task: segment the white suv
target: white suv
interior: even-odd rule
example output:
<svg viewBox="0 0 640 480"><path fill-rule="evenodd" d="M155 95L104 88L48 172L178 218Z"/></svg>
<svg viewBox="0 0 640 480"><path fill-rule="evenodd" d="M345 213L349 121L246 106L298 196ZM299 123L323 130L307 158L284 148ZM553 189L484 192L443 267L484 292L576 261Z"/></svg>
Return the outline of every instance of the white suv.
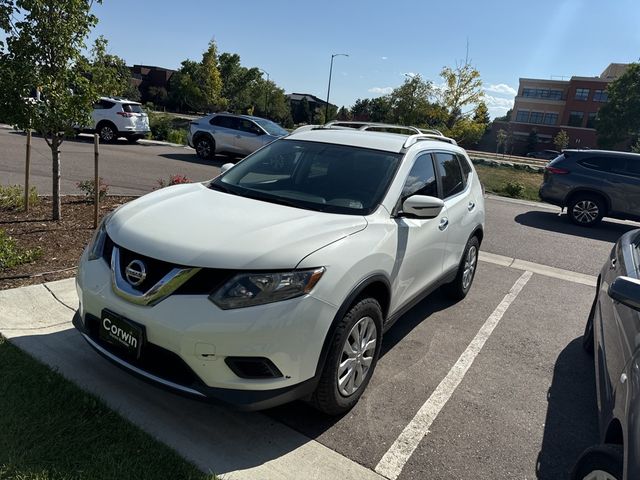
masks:
<svg viewBox="0 0 640 480"><path fill-rule="evenodd" d="M262 148L209 182L166 187L126 204L105 219L81 258L77 279L80 307L73 321L89 344L105 357L138 376L194 397L218 399L244 409L265 408L303 397L327 414L340 414L353 406L366 388L379 358L383 334L401 315L440 285L457 300L466 296L474 278L485 218L482 188L467 154L451 140L434 134L405 135L327 126L293 133Z"/></svg>
<svg viewBox="0 0 640 480"><path fill-rule="evenodd" d="M146 136L150 131L148 115L143 110L140 103L127 100L117 97L101 97L99 101L94 104L94 109L92 113L93 127L85 129L82 131L95 132L99 134L101 142L106 143L114 142L118 137L125 137L129 142L134 142Z"/></svg>

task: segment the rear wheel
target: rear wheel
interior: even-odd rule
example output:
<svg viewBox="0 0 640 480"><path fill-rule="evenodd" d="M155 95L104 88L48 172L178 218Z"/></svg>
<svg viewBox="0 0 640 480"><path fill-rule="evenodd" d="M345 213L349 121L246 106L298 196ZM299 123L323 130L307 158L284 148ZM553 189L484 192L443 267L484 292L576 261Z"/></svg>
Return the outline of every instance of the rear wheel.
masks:
<svg viewBox="0 0 640 480"><path fill-rule="evenodd" d="M623 455L622 446L618 445L605 444L592 447L586 450L579 459L574 467L571 476L571 480L622 480L623 476Z"/></svg>
<svg viewBox="0 0 640 480"><path fill-rule="evenodd" d="M606 207L603 201L599 196L585 193L575 195L568 204L568 215L572 222L578 225L585 226L593 226L600 222L604 216Z"/></svg>
<svg viewBox="0 0 640 480"><path fill-rule="evenodd" d="M97 132L99 136L102 143L110 143L114 142L117 138L117 130L113 124L107 123L103 123L98 126Z"/></svg>
<svg viewBox="0 0 640 480"><path fill-rule="evenodd" d="M347 314L343 317L335 331L333 340L318 386L311 399L312 405L322 412L331 415L337 415L347 412L355 405L366 388L375 368L380 352L383 316L379 303L374 298L364 298L351 307Z"/></svg>
<svg viewBox="0 0 640 480"><path fill-rule="evenodd" d="M477 267L479 248L479 243L478 239L475 235L468 242L463 253L456 277L452 282L444 286L445 293L453 300L461 300L465 298L471 287Z"/></svg>
<svg viewBox="0 0 640 480"><path fill-rule="evenodd" d="M210 138L206 136L202 135L197 137L195 141L195 147L196 153L200 159L211 159L215 154L215 142Z"/></svg>

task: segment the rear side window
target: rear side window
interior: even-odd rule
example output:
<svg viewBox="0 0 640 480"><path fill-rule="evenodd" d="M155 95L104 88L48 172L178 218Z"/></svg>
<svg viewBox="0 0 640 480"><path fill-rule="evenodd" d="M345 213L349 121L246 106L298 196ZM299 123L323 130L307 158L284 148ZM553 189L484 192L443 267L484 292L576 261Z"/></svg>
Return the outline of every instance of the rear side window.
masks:
<svg viewBox="0 0 640 480"><path fill-rule="evenodd" d="M406 180L402 193L402 200L412 195L422 195L438 197L437 183L433 161L431 154L423 154L417 158Z"/></svg>
<svg viewBox="0 0 640 480"><path fill-rule="evenodd" d="M461 168L456 156L454 154L446 153L436 153L435 157L442 183L443 194L443 198L447 198L456 194L464 190L464 181Z"/></svg>
<svg viewBox="0 0 640 480"><path fill-rule="evenodd" d="M472 170L471 165L470 165L468 160L462 155L457 155L464 175L465 179L468 179L468 175L470 174Z"/></svg>
<svg viewBox="0 0 640 480"><path fill-rule="evenodd" d="M137 104L122 104L122 108L124 112L129 113L143 113L143 111L141 105Z"/></svg>
<svg viewBox="0 0 640 480"><path fill-rule="evenodd" d="M210 124L218 126L225 128L237 130L239 125L238 119L233 117L223 116L217 116L210 119Z"/></svg>
<svg viewBox="0 0 640 480"><path fill-rule="evenodd" d="M111 109L115 104L115 103L104 100L101 100L94 104L93 108L97 110L107 109Z"/></svg>
<svg viewBox="0 0 640 480"><path fill-rule="evenodd" d="M614 157L592 157L577 161L580 165L586 168L603 172L607 172L621 174L625 174L626 164L625 159Z"/></svg>

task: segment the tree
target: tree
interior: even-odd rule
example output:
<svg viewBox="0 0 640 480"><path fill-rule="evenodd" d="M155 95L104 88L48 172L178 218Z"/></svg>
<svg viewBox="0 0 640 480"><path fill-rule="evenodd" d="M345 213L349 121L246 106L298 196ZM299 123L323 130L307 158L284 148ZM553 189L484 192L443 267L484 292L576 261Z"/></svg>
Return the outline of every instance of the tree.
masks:
<svg viewBox="0 0 640 480"><path fill-rule="evenodd" d="M490 118L487 105L484 101L480 101L476 107L474 111L473 122L480 123L488 126L490 122Z"/></svg>
<svg viewBox="0 0 640 480"><path fill-rule="evenodd" d="M634 153L639 153L640 155L640 139L638 139L635 144L631 146L631 151Z"/></svg>
<svg viewBox="0 0 640 480"><path fill-rule="evenodd" d="M242 66L239 54L222 53L219 58L219 68L222 81L222 89L221 93L222 97L226 99L229 110L233 112L239 112L251 105L259 106L265 112L264 105L266 94L272 87L265 81L260 78L261 74L259 68L247 68ZM262 86L262 91L255 89L257 85Z"/></svg>
<svg viewBox="0 0 640 480"><path fill-rule="evenodd" d="M105 61L106 40L98 38L93 49L94 59L88 59L83 56L86 38L97 22L97 18L91 13L91 3L84 0L0 0L0 27L5 31L6 41L0 44L0 111L5 120L22 129L34 129L41 133L50 148L52 157L52 168L53 220L61 219L60 190L60 148L66 134L71 134L77 125L90 125L92 106L101 93L120 87L113 83L117 73L111 70L114 66ZM36 89L40 92L40 102L29 98Z"/></svg>
<svg viewBox="0 0 640 480"><path fill-rule="evenodd" d="M350 111L343 106L338 110L337 116L337 120L343 121L347 121L352 119Z"/></svg>
<svg viewBox="0 0 640 480"><path fill-rule="evenodd" d="M444 130L446 135L455 139L463 147L468 148L477 144L480 140L486 129L486 124L477 122L470 118L462 118L457 121L453 127L449 129L445 128Z"/></svg>
<svg viewBox="0 0 640 480"><path fill-rule="evenodd" d="M501 129L497 132L496 137L496 154L498 154L500 147L505 145L507 138L507 132L503 129Z"/></svg>
<svg viewBox="0 0 640 480"><path fill-rule="evenodd" d="M150 86L147 93L148 99L155 105L159 105L166 106L168 98L168 93L166 88L162 87Z"/></svg>
<svg viewBox="0 0 640 480"><path fill-rule="evenodd" d="M390 120L405 125L425 125L427 114L431 105L430 101L433 96L433 87L431 82L423 80L419 74L405 79L403 85L394 89L389 96L388 100L390 104L391 116Z"/></svg>
<svg viewBox="0 0 640 480"><path fill-rule="evenodd" d="M494 118L494 121L499 121L508 122L511 120L512 110L513 109L508 109L504 116Z"/></svg>
<svg viewBox="0 0 640 480"><path fill-rule="evenodd" d="M303 123L307 124L311 122L311 113L309 104L305 96L301 101L296 104L295 110L293 114L293 119L296 124Z"/></svg>
<svg viewBox="0 0 640 480"><path fill-rule="evenodd" d="M103 85L105 89L101 94L107 96L124 96L129 90L131 83L131 73L124 60L119 56L107 53L107 49L108 41L102 36L98 36L92 49L93 60L91 70L88 74L92 81L99 85Z"/></svg>
<svg viewBox="0 0 640 480"><path fill-rule="evenodd" d="M465 107L476 105L481 101L484 95L482 88L482 82L479 71L467 61L463 65L458 65L454 68L444 67L439 75L444 79L445 86L441 94L441 102L448 110L450 114L447 125L450 129L463 114Z"/></svg>
<svg viewBox="0 0 640 480"><path fill-rule="evenodd" d="M371 113L371 109L370 105L371 101L370 99L360 99L358 98L350 109L351 115L354 120L361 121L369 121Z"/></svg>
<svg viewBox="0 0 640 480"><path fill-rule="evenodd" d="M537 147L538 141L538 134L536 129L532 129L529 134L527 140L527 151L530 152L535 151Z"/></svg>
<svg viewBox="0 0 640 480"><path fill-rule="evenodd" d="M202 89L203 95L204 106L206 110L212 110L221 103L222 81L218 66L217 47L214 40L211 40L206 51L203 53L202 60L199 66L197 79L200 83Z"/></svg>
<svg viewBox="0 0 640 480"><path fill-rule="evenodd" d="M611 148L640 134L640 63L631 63L623 75L610 83L607 89L608 102L599 110L596 125L599 145L604 148Z"/></svg>
<svg viewBox="0 0 640 480"><path fill-rule="evenodd" d="M561 151L567 148L569 144L570 140L570 139L566 131L562 130L554 137L554 145L556 146L557 150Z"/></svg>

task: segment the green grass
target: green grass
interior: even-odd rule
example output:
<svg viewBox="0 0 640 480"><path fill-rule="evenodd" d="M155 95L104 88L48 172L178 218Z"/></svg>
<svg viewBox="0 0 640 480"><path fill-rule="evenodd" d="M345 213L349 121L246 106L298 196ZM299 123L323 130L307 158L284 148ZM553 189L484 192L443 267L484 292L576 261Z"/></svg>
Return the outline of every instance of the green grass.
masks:
<svg viewBox="0 0 640 480"><path fill-rule="evenodd" d="M175 452L128 422L92 395L88 394L18 349L0 335L0 479L32 480L121 479L215 479L213 475L205 475Z"/></svg>
<svg viewBox="0 0 640 480"><path fill-rule="evenodd" d="M0 185L0 209L15 210L24 208L24 187L21 185L5 185L7 186ZM36 205L39 201L39 196L38 198L36 187L31 187L29 193L29 201L30 205Z"/></svg>
<svg viewBox="0 0 640 480"><path fill-rule="evenodd" d="M543 180L543 174L541 173L515 169L511 167L497 167L475 164L475 168L478 173L480 180L484 185L486 191L494 194L513 197L513 188L509 188L508 184L520 184L524 187L521 194L515 197L535 201L540 201L538 192Z"/></svg>

